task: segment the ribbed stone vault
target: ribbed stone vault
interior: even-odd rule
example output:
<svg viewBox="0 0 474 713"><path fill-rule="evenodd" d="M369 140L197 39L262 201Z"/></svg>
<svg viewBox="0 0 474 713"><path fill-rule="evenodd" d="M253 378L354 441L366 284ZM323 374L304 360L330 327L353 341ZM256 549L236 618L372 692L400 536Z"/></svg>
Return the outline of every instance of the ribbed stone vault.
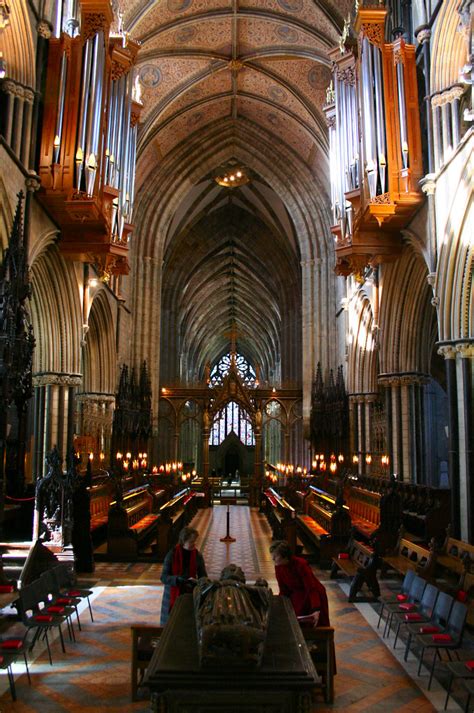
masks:
<svg viewBox="0 0 474 713"><path fill-rule="evenodd" d="M292 249L284 230L270 204L260 214L254 209L260 194L252 195L256 190L248 186L230 193L220 190L204 211L192 211L195 219L175 236L165 254L163 270L162 313L162 338L167 350L162 350L161 371L162 383L169 383L178 380L201 379L206 362L213 364L229 349L232 330L236 329L237 348L251 363L260 365L263 381L294 381L301 378L301 296L298 252ZM206 203L207 191L203 190L202 201Z"/></svg>

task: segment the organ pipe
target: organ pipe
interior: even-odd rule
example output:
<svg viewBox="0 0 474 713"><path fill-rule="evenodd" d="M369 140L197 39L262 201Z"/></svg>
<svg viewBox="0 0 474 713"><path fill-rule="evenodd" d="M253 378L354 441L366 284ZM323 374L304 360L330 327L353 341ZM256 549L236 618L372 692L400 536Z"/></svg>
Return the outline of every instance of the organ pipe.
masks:
<svg viewBox="0 0 474 713"><path fill-rule="evenodd" d="M333 62L334 106L326 106L325 112L331 111L335 117L334 135L330 132L331 168L331 190L334 224L331 229L336 241L336 271L340 274L362 274L365 264L377 265L401 251L401 235L397 230L405 227L424 198L417 184L422 175L421 147L416 74L415 48L398 36L392 43L385 41L387 9L379 4L368 6L357 5L357 15L353 25L354 39L346 27L338 46L329 52Z"/></svg>
<svg viewBox="0 0 474 713"><path fill-rule="evenodd" d="M120 274L128 272L127 245L132 227L130 223L133 209L133 201L137 127L141 106L133 96L134 67L139 44L123 33L111 34L113 12L110 0L64 0L58 3L55 24L58 36L50 40L47 72L41 153L39 170L42 182L39 198L48 208L62 229L60 247L64 254L74 259L95 263L100 272Z"/></svg>

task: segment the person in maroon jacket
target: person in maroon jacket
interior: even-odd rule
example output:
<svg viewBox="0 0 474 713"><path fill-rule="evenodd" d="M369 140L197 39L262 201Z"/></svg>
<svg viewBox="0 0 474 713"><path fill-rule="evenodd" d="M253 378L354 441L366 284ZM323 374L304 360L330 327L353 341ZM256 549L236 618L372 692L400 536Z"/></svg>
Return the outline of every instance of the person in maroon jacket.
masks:
<svg viewBox="0 0 474 713"><path fill-rule="evenodd" d="M275 572L279 588L279 594L288 597L291 601L296 615L301 624L313 626L330 626L328 603L326 591L322 583L317 579L306 560L300 557L294 556L289 545L286 541L276 541L271 544L270 551L275 567Z"/></svg>

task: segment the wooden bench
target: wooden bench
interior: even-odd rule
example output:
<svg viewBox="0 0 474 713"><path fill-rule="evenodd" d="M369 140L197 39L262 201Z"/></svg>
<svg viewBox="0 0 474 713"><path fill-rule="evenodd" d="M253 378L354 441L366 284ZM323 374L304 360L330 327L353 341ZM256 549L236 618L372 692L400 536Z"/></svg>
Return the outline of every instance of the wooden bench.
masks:
<svg viewBox="0 0 474 713"><path fill-rule="evenodd" d="M296 511L274 488L270 487L263 493L265 514L272 530L273 539L278 540L286 540L289 544L293 552L296 550Z"/></svg>
<svg viewBox="0 0 474 713"><path fill-rule="evenodd" d="M429 549L423 546L413 542L403 537L403 530L402 530L396 547L390 552L383 554L383 569L392 569L403 575L409 570L415 570L417 574L430 581L434 580L436 560L437 559L434 539L432 539Z"/></svg>
<svg viewBox="0 0 474 713"><path fill-rule="evenodd" d="M317 627L311 628L302 628L303 635L313 662L318 673L321 677L325 703L333 703L334 699L334 676L336 672L336 663L334 641L334 627Z"/></svg>
<svg viewBox="0 0 474 713"><path fill-rule="evenodd" d="M90 498L90 527L91 533L93 533L107 525L109 508L112 498L110 484L101 484L99 485L94 485L89 488Z"/></svg>
<svg viewBox="0 0 474 713"><path fill-rule="evenodd" d="M332 560L331 579L335 579L340 571L351 580L351 584L348 601L355 601L357 593L365 583L373 595L377 599L380 595L380 588L377 579L377 570L380 565L380 558L376 550L357 540L351 535L345 552L341 553Z"/></svg>
<svg viewBox="0 0 474 713"><path fill-rule="evenodd" d="M177 543L178 539L179 531L193 518L197 511L197 491L192 491L188 488L184 488L159 508L159 518L157 524L157 535L156 554L159 560L164 558L169 549Z"/></svg>
<svg viewBox="0 0 474 713"><path fill-rule="evenodd" d="M361 535L367 540L371 538L380 525L380 501L382 496L378 493L367 490L357 487L351 487L348 503L352 525L357 531Z"/></svg>
<svg viewBox="0 0 474 713"><path fill-rule="evenodd" d="M328 493L314 486L309 486L308 496L304 499L304 513L297 515L297 523L303 537L307 537L319 552L319 561L321 565L329 565L332 559L342 549L350 534L351 528L351 520L348 507L343 504L342 499L337 499Z"/></svg>
<svg viewBox="0 0 474 713"><path fill-rule="evenodd" d="M131 625L132 639L131 664L131 701L137 701L138 688L142 681L151 660L154 651L159 642L164 627L139 624L141 625Z"/></svg>
<svg viewBox="0 0 474 713"><path fill-rule="evenodd" d="M139 547L156 535L156 527L159 515L152 513L153 499L146 487L141 487L127 493L121 502L111 501L108 517L108 554L121 559L133 558L138 555Z"/></svg>
<svg viewBox="0 0 474 713"><path fill-rule="evenodd" d="M470 572L474 571L474 546L463 541L450 537L451 527L449 526L446 532L446 538L436 560L437 567L457 575L460 577L466 572Z"/></svg>
<svg viewBox="0 0 474 713"><path fill-rule="evenodd" d="M444 538L444 533L449 522L450 512L450 490L446 488L435 488L431 486L400 481L396 481L396 487L402 502L402 521L406 531L410 533L410 539L419 538L427 542L434 536L440 545ZM391 480L385 477L361 475L357 478L359 485L365 489L378 492L383 496L391 486Z"/></svg>

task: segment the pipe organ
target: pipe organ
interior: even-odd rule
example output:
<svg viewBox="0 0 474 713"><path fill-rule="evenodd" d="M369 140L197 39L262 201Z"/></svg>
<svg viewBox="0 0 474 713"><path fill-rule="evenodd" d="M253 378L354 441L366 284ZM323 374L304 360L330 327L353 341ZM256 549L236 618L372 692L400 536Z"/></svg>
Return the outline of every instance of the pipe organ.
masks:
<svg viewBox="0 0 474 713"><path fill-rule="evenodd" d="M125 274L129 273L128 248L132 224L137 128L141 106L134 79L134 70L139 44L122 32L112 33L113 10L109 0L64 0L59 6L56 36L50 39L46 82L42 137L39 167L42 187L38 196L61 229L60 249L63 254L72 259L95 264L100 274L106 279L112 274Z"/></svg>
<svg viewBox="0 0 474 713"><path fill-rule="evenodd" d="M423 175L415 58L415 46L406 44L402 36L389 43L384 41L387 10L379 6L359 6L354 26L358 39L357 44L347 37L347 26L339 47L330 52L333 63L333 85L328 92L325 112L329 128L331 171L333 223L331 230L335 239L337 273L343 275L354 274L359 277L367 265L376 265L396 258L401 249L400 230L407 225L424 198L417 184Z"/></svg>

